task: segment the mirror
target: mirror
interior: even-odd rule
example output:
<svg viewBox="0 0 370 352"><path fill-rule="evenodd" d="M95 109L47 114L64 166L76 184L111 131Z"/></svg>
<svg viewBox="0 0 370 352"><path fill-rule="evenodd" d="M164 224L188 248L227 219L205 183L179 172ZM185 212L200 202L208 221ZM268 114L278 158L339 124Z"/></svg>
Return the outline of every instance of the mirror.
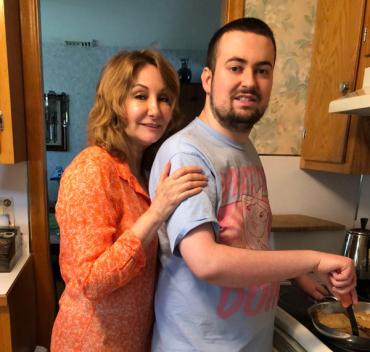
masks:
<svg viewBox="0 0 370 352"><path fill-rule="evenodd" d="M58 259L59 245L57 224L54 215L54 206L57 199L60 178L63 171L77 154L86 146L86 120L94 98L95 88L102 66L110 56L123 49L129 50L147 47L151 47L160 51L178 71L184 61L191 72L190 82L182 85L180 103L195 109L199 104L193 99L203 92L200 83L200 75L205 61L207 45L210 38L219 27L221 22L221 0L158 0L154 2L146 0L40 0L43 73L44 92L53 91L57 96L67 91L69 107L69 127L65 130L68 147L62 151L51 150L47 145L47 167L50 239L52 263L58 297L63 287L59 277ZM191 112L189 118L195 118ZM49 138L52 134L50 129Z"/></svg>

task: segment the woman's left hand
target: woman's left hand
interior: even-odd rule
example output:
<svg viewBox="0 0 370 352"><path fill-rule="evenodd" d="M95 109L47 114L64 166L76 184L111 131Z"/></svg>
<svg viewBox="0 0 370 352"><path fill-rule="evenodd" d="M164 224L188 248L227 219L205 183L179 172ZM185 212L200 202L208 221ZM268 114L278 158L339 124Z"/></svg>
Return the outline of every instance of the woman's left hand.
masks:
<svg viewBox="0 0 370 352"><path fill-rule="evenodd" d="M203 173L202 169L198 166L188 166L178 169L171 176L170 173L171 165L169 161L163 169L150 209L161 222L165 221L177 206L184 200L200 192L207 184L207 178Z"/></svg>
<svg viewBox="0 0 370 352"><path fill-rule="evenodd" d="M309 275L304 274L292 280L293 285L297 286L298 287L304 292L310 296L314 299L319 301L324 299L328 294L329 293L327 289L322 285L317 282L308 276Z"/></svg>

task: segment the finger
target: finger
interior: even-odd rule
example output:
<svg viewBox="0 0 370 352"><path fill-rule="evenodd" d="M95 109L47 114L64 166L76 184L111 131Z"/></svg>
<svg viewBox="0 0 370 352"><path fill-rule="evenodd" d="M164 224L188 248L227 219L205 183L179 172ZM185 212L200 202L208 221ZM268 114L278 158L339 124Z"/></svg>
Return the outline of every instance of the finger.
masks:
<svg viewBox="0 0 370 352"><path fill-rule="evenodd" d="M182 176L192 173L198 173L196 174L203 173L203 172L202 168L198 166L185 166L187 167L183 167L175 171L172 176L175 179L179 178Z"/></svg>
<svg viewBox="0 0 370 352"><path fill-rule="evenodd" d="M171 163L169 160L165 165L162 171L160 176L159 183L163 182L168 176L169 176L171 167Z"/></svg>
<svg viewBox="0 0 370 352"><path fill-rule="evenodd" d="M185 191L179 195L178 199L178 203L182 202L184 200L201 192L203 188L201 187L196 187L198 188L193 188L189 190Z"/></svg>
<svg viewBox="0 0 370 352"><path fill-rule="evenodd" d="M208 183L208 177L201 173L188 173L190 174L183 175L179 177L176 179L174 180L178 183L176 184L185 184L194 181L207 181Z"/></svg>
<svg viewBox="0 0 370 352"><path fill-rule="evenodd" d="M338 281L334 275L330 275L329 279L332 285L333 285L340 288L340 287L344 287L349 285L353 283L357 284L356 283L356 275L353 274L345 279L339 280Z"/></svg>
<svg viewBox="0 0 370 352"><path fill-rule="evenodd" d="M328 294L328 292L327 288L321 285L318 285L317 288L316 288L318 292L324 296Z"/></svg>
<svg viewBox="0 0 370 352"><path fill-rule="evenodd" d="M208 182L207 180L200 180L196 181L191 181L178 185L179 192L181 193L185 191L187 191L193 188L203 187L207 186Z"/></svg>
<svg viewBox="0 0 370 352"><path fill-rule="evenodd" d="M356 285L355 281L354 283L351 284L345 287L341 287L333 286L332 288L333 294L334 292L336 296L339 295L343 295L348 293L355 289Z"/></svg>
<svg viewBox="0 0 370 352"><path fill-rule="evenodd" d="M322 300L326 297L325 296L322 292L318 291L314 291L312 294L313 298L317 300Z"/></svg>

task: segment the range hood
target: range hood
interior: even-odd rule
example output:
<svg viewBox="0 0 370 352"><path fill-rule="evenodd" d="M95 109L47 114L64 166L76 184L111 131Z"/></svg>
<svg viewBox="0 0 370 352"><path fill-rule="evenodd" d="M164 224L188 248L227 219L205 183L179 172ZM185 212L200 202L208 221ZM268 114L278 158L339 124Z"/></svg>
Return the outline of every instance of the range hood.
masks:
<svg viewBox="0 0 370 352"><path fill-rule="evenodd" d="M334 100L329 103L329 113L350 114L370 117L370 67L367 67L364 72L363 87L360 89L353 92L349 93L342 97L338 99Z"/></svg>

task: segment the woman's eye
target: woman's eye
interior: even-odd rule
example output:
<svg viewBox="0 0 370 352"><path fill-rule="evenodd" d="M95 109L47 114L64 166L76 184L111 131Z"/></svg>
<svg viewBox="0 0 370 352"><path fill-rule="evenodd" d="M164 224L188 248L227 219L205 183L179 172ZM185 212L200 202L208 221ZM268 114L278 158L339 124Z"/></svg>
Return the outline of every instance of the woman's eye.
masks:
<svg viewBox="0 0 370 352"><path fill-rule="evenodd" d="M133 97L135 97L135 99L140 100L145 100L146 98L147 97L143 94L137 94Z"/></svg>
<svg viewBox="0 0 370 352"><path fill-rule="evenodd" d="M170 97L166 96L160 96L159 99L159 101L164 102L170 104L171 104L171 100Z"/></svg>

